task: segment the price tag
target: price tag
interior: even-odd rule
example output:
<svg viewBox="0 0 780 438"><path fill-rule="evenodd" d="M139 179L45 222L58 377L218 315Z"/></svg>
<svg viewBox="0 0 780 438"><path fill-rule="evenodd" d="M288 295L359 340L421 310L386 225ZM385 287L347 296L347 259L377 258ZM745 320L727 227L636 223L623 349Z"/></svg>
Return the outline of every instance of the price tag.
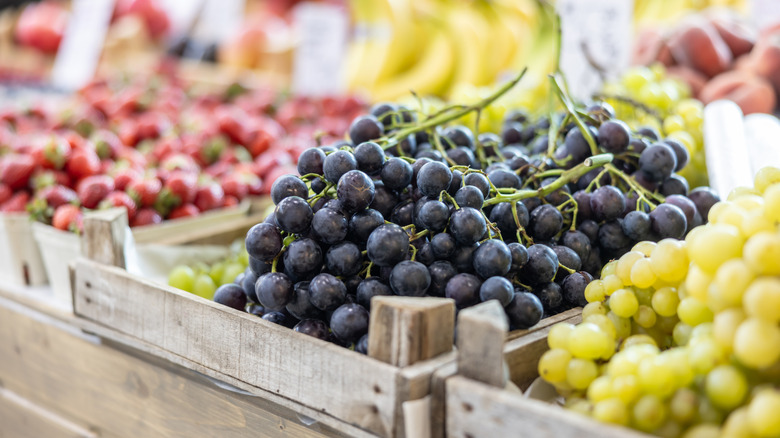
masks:
<svg viewBox="0 0 780 438"><path fill-rule="evenodd" d="M244 19L245 9L245 0L205 0L195 28L193 34L193 39L204 44L219 43L225 40L240 29Z"/></svg>
<svg viewBox="0 0 780 438"><path fill-rule="evenodd" d="M750 4L751 14L751 18L755 26L760 30L762 30L773 25L780 24L780 1L776 0L752 0Z"/></svg>
<svg viewBox="0 0 780 438"><path fill-rule="evenodd" d="M633 0L559 0L556 7L561 18L562 36L560 67L565 76L573 97L579 100L588 100L601 88L603 80L616 76L629 66L631 56L633 9Z"/></svg>
<svg viewBox="0 0 780 438"><path fill-rule="evenodd" d="M348 31L348 18L344 8L326 4L310 2L304 2L296 7L294 11L294 24L299 40L294 57L292 87L294 93L299 94L317 96L341 93L344 89L343 66L346 52Z"/></svg>
<svg viewBox="0 0 780 438"><path fill-rule="evenodd" d="M171 35L180 35L188 33L202 6L204 0L163 0L161 4L171 21Z"/></svg>
<svg viewBox="0 0 780 438"><path fill-rule="evenodd" d="M52 82L56 87L68 90L74 90L88 83L94 76L102 51L106 34L112 16L114 5L114 0L73 0L72 5L72 11L55 60L52 72Z"/></svg>

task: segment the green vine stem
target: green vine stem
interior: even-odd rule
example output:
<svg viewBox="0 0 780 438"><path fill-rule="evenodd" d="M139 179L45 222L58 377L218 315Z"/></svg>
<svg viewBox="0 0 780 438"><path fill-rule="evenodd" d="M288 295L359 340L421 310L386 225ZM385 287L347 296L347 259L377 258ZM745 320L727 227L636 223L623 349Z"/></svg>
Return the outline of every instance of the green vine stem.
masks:
<svg viewBox="0 0 780 438"><path fill-rule="evenodd" d="M562 103L570 116L574 119L575 123L581 131L589 146L593 155L598 154L598 148L596 142L587 126L586 126L577 112L573 104L563 90L559 82L559 77L557 74L550 76L552 87L558 95Z"/></svg>
<svg viewBox="0 0 780 438"><path fill-rule="evenodd" d="M610 163L605 166L605 170L610 172L610 174L615 175L622 179L629 187L633 191L638 195L638 202L641 200L650 206L651 210L655 209L656 203L663 203L666 199L661 195L657 194L646 189L635 182L631 177L627 176L613 165ZM652 198L655 202L650 201L648 198Z"/></svg>

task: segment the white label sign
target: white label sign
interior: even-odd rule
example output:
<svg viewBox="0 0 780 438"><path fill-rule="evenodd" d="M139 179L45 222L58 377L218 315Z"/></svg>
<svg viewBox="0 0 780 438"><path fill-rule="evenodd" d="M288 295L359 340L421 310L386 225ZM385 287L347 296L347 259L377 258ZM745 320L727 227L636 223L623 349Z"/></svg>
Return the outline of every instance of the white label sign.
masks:
<svg viewBox="0 0 780 438"><path fill-rule="evenodd" d="M780 24L780 1L776 0L752 0L750 5L751 13L751 17L754 24L759 30L762 30L773 25Z"/></svg>
<svg viewBox="0 0 780 438"><path fill-rule="evenodd" d="M603 79L612 77L624 71L630 64L632 40L633 0L558 0L557 10L561 17L562 37L560 67L565 76L573 97L580 100L589 100L601 87Z"/></svg>
<svg viewBox="0 0 780 438"><path fill-rule="evenodd" d="M102 51L107 30L109 26L114 6L114 0L74 0L72 4L72 11L55 60L52 72L52 83L57 87L69 90L74 90L88 83L94 77Z"/></svg>
<svg viewBox="0 0 780 438"><path fill-rule="evenodd" d="M297 94L317 96L342 93L344 86L343 66L346 52L348 31L348 19L346 11L341 7L319 3L305 2L296 7L294 11L294 19L295 31L299 39L294 58L292 89Z"/></svg>

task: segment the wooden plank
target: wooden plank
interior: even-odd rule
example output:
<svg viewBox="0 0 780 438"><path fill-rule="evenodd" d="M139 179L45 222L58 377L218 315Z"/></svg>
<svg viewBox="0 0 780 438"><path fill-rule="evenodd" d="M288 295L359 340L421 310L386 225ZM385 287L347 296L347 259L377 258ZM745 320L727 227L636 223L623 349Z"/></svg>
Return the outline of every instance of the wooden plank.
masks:
<svg viewBox="0 0 780 438"><path fill-rule="evenodd" d="M76 282L75 303L77 315L166 350L173 354L250 385L282 396L382 436L394 436L396 432L396 409L398 405L398 368L321 340L310 337L185 292L139 279L122 270L81 259L76 262Z"/></svg>
<svg viewBox="0 0 780 438"><path fill-rule="evenodd" d="M507 380L503 354L504 341L509 325L508 319L502 306L495 300L490 300L459 312L458 319L457 344L458 348L457 361L457 368L460 375L491 385L502 388L506 385Z"/></svg>
<svg viewBox="0 0 780 438"><path fill-rule="evenodd" d="M147 356L141 358L101 344L99 339L81 334L73 327L0 297L0 358L0 386L38 405L44 406L54 414L66 418L80 430L90 431L101 437L181 437L204 436L235 437L279 437L298 436L310 438L329 436L347 436L343 432L320 423L314 423L291 410L264 399L221 389L194 373L184 375L171 365L162 366L151 362ZM37 434L38 437L59 436L63 434Z"/></svg>
<svg viewBox="0 0 780 438"><path fill-rule="evenodd" d="M567 411L560 407L537 401L526 399L522 395L493 387L461 376L454 376L446 381L446 436L453 438L490 438L512 436L532 436L536 438L556 438L565 437L594 438L648 438L648 436L629 429L600 423L578 414Z"/></svg>
<svg viewBox="0 0 780 438"><path fill-rule="evenodd" d="M368 353L370 357L401 367L407 366L423 360L429 359L452 350L454 330L455 307L453 300L444 298L396 297L377 296L372 298L371 305L372 310L369 331Z"/></svg>
<svg viewBox="0 0 780 438"><path fill-rule="evenodd" d="M128 228L128 217L125 208L111 208L113 209L101 210L87 213L84 217L84 237L82 241L82 254L89 259L112 266L125 268L125 239Z"/></svg>
<svg viewBox="0 0 780 438"><path fill-rule="evenodd" d="M31 438L52 437L75 438L96 438L97 436L94 432L83 428L22 397L15 393L6 389L0 388L0 438Z"/></svg>

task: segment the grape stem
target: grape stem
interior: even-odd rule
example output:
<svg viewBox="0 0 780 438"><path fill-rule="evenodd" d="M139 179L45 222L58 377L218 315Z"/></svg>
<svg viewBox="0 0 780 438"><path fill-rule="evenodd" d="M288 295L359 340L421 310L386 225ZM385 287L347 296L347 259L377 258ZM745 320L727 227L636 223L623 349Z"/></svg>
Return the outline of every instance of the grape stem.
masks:
<svg viewBox="0 0 780 438"><path fill-rule="evenodd" d="M511 209L515 223L518 229L517 232L518 242L523 240L527 243L533 243L532 238L527 234L525 229L520 223L517 211L517 202L513 202L511 205ZM523 239L519 239L522 235Z"/></svg>
<svg viewBox="0 0 780 438"><path fill-rule="evenodd" d="M652 211L656 207L656 202L651 202L648 197L652 198L657 202L661 203L665 201L664 197L649 191L635 182L631 177L627 176L610 163L605 166L605 170L616 175L624 181L629 187L633 191L638 194L638 203L640 200L648 204Z"/></svg>
<svg viewBox="0 0 780 438"><path fill-rule="evenodd" d="M582 133L590 148L591 152L594 156L598 154L598 148L596 142L587 126L584 123L576 111L573 104L569 99L569 98L564 92L559 82L559 76L557 75L550 75L551 83L559 98L569 114L572 116L576 124Z"/></svg>
<svg viewBox="0 0 780 438"><path fill-rule="evenodd" d="M600 167L607 165L612 161L613 155L606 153L587 158L584 162L579 164L571 169L565 171L555 180L549 184L536 190L528 189L514 191L512 194L504 194L498 191L495 197L487 200L483 203L483 207L485 207L503 202L519 201L525 199L533 197L543 197L561 188L570 182L575 180L581 177L591 170Z"/></svg>
<svg viewBox="0 0 780 438"><path fill-rule="evenodd" d="M558 264L559 268L561 268L568 272L570 274L572 274L576 272L576 271L568 267L567 267L559 262Z"/></svg>

